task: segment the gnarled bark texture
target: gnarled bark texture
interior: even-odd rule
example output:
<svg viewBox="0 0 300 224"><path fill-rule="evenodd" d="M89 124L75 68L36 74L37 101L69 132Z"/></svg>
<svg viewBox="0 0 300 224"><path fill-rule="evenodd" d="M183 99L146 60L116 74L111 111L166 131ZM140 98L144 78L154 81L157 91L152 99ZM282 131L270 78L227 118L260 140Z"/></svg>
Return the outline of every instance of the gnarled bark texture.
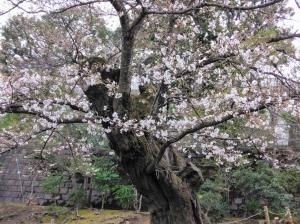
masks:
<svg viewBox="0 0 300 224"><path fill-rule="evenodd" d="M120 164L129 175L132 182L148 203L151 214L151 224L202 224L198 200L194 190L198 188L202 180L201 172L192 164L187 162L182 155L169 149L168 156L163 157L161 161L151 171L147 170L147 166L153 163L159 151L161 144L149 135L138 137L132 130L122 134L118 128L111 127L112 131L107 135L110 143L111 148L115 151L120 158ZM114 110L113 99L106 94L106 87L101 84L95 86L91 86L85 93L92 104L95 111L100 115L111 116ZM103 122L103 126L107 127L109 124ZM106 106L106 110L102 109Z"/></svg>

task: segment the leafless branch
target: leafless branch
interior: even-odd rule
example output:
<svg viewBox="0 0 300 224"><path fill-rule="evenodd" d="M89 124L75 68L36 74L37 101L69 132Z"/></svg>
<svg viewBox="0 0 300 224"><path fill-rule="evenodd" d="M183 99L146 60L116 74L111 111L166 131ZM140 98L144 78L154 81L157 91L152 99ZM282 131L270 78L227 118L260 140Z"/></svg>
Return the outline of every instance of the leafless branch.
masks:
<svg viewBox="0 0 300 224"><path fill-rule="evenodd" d="M46 140L43 145L40 152L40 158L43 158L43 152L52 136L55 130L55 128L52 128L52 129Z"/></svg>
<svg viewBox="0 0 300 224"><path fill-rule="evenodd" d="M65 12L74 8L75 8L79 7L93 4L98 3L103 1L99 0L93 0L91 1L83 2L79 1L77 4L73 4L67 7L62 8L58 10L51 12L51 14L57 14Z"/></svg>
<svg viewBox="0 0 300 224"><path fill-rule="evenodd" d="M0 13L0 17L1 16L10 12L16 8L18 8L20 5L21 4L24 2L25 2L25 0L21 0L16 3L12 3L14 2L10 1L13 5L11 8L5 11Z"/></svg>
<svg viewBox="0 0 300 224"><path fill-rule="evenodd" d="M51 130L54 128L50 127L52 128L46 127L48 128L43 128L39 130L32 132L34 133L30 133L30 135L23 140L23 143L27 143L28 142L32 139L34 138L32 137L43 133L49 130ZM1 151L0 150L0 154L2 154L11 150L16 149L20 146L18 142L15 141L15 145L14 146L10 146L7 150ZM5 136L6 138L10 136Z"/></svg>
<svg viewBox="0 0 300 224"><path fill-rule="evenodd" d="M60 132L56 130L55 132L59 135L64 139L68 146L68 148L71 154L73 159L74 159L74 162L77 166L77 163L73 150L72 146L70 142L66 136L65 136Z"/></svg>
<svg viewBox="0 0 300 224"><path fill-rule="evenodd" d="M283 2L283 0L274 0L263 4L250 6L237 6L221 4L217 3L213 3L203 2L188 8L180 10L168 11L164 11L150 10L145 12L148 14L162 14L160 15L174 14L178 15L185 14L189 12L194 11L201 8L210 7L214 7L223 10L231 10L246 11L259 9L271 6L278 3Z"/></svg>

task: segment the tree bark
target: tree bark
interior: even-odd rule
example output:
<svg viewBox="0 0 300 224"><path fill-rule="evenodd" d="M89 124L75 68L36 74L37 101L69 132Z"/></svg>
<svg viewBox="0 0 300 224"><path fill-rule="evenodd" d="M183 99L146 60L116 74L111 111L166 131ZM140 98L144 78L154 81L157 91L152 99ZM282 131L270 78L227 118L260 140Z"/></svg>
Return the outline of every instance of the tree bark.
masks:
<svg viewBox="0 0 300 224"><path fill-rule="evenodd" d="M199 179L195 182L200 181L198 173L194 171L194 173L187 171L190 167L185 162L183 158L178 153L173 153L174 161L168 161L164 158L153 172L147 173L146 169L148 164L153 162L154 156L158 149L157 147L152 148L155 143L145 137L141 137L137 138L130 133L128 133L122 137L117 133L112 132L109 137L112 148L116 151L120 158L120 164L128 174L139 193L143 195L151 213L151 224L180 224L184 223L189 224L202 224L199 205L197 196L193 190L194 178ZM175 166L179 167L182 171L176 171L170 169ZM127 147L122 148L123 144L128 144ZM186 170L188 174L185 173Z"/></svg>
<svg viewBox="0 0 300 224"><path fill-rule="evenodd" d="M154 162L160 150L161 144L148 134L138 137L133 130L123 133L116 127L109 127L109 123L103 123L103 127L108 127L112 130L107 135L111 149L113 149L120 158L120 164L130 177L132 182L140 194L142 194L149 207L151 215L151 224L202 224L200 212L200 208L195 190L199 187L202 180L202 176L199 170L192 164L186 161L184 157L175 151L169 150L169 155L161 159L159 163L155 165L154 169L147 170L147 167ZM106 85L100 84L88 88L85 93L92 105L92 107L99 115L111 117L115 107L112 105L115 103L111 96L106 95ZM106 110L103 109L105 105Z"/></svg>

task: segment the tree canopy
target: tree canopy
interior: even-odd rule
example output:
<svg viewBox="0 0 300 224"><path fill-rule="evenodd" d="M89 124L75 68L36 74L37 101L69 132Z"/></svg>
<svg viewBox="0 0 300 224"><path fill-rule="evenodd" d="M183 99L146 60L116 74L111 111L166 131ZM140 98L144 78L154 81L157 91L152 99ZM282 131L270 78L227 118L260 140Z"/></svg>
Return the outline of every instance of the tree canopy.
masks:
<svg viewBox="0 0 300 224"><path fill-rule="evenodd" d="M245 159L237 144L254 145L262 157L269 158L265 150L269 142L262 137L242 132L232 132L224 126L243 118L248 128L268 129L268 118L261 112L271 108L275 111L288 112L294 117L299 117L299 56L291 40L300 37L300 33L293 33L291 29L279 24L293 14L293 9L287 7L287 1L280 0L242 1L231 0L217 1L158 1L140 0L82 1L70 0L60 1L56 0L46 1L22 0L17 2L7 1L12 4L3 14L18 8L26 12L11 18L2 29L0 91L0 111L5 117L9 113L20 114L20 126L1 128L1 148L22 145L38 135L44 136L45 145L66 126L78 123L83 125L90 134L107 136L111 147L121 159L121 163L137 188L155 206L153 223L164 223L157 211L165 211L167 202L158 205L154 203L159 194L149 195L150 190L162 192L167 199L185 184L193 188L194 181L188 181L187 167L192 167L192 171L199 173L190 160L190 151L217 159L220 164L224 161L243 163ZM78 153L88 151L91 146L84 138L70 135L64 144L78 149ZM195 212L188 218L179 218L177 222L173 215L166 215L167 219L172 223L203 223ZM107 20L119 18L119 26L115 29L108 26ZM172 186L172 193L154 187L154 178L163 189ZM181 203L192 210L198 207L192 199L192 205L187 205L183 196ZM163 170L163 181L154 173ZM146 180L150 175L152 180Z"/></svg>

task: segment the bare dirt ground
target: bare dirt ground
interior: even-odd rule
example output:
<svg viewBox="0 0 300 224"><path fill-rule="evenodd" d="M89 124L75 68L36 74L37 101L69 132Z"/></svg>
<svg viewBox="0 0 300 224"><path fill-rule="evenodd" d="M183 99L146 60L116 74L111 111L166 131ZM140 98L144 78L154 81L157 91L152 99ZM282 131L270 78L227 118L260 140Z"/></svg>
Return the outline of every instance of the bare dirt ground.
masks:
<svg viewBox="0 0 300 224"><path fill-rule="evenodd" d="M103 211L92 209L81 209L79 212L80 217L75 217L73 212L67 209L64 209L64 212L53 212L53 210L49 213L49 208L40 206L27 206L23 204L15 203L0 203L0 224L40 224L44 223L65 224L129 224L150 224L149 214L145 213L136 213L132 211L112 210L103 210Z"/></svg>

